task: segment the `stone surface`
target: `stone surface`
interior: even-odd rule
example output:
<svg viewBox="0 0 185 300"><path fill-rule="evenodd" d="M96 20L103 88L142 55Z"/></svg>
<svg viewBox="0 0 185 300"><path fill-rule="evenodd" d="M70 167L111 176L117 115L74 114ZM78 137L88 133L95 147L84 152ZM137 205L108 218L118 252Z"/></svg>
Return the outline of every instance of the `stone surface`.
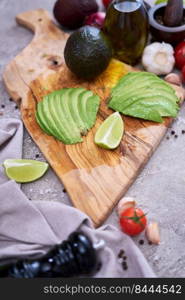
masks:
<svg viewBox="0 0 185 300"><path fill-rule="evenodd" d="M140 248L158 276L165 277L185 277L185 256L184 252L185 228L185 214L182 212L185 207L185 165L184 161L185 153L185 134L182 134L182 130L185 130L185 106L183 106L176 121L174 122L173 127L169 129L167 135L138 178L129 190L127 195L135 198L140 206L148 213L148 219L159 222L161 234L161 244L158 246L150 246L143 235L133 239ZM0 17L1 21L0 34L0 117L12 117L19 118L20 114L14 102L11 102L3 84L1 75L6 64L28 44L32 38L32 33L16 24L15 19L15 15L25 10L36 9L41 7L51 11L53 6L54 0L34 0L30 1L24 0L0 0ZM23 190L30 200L37 200L60 201L70 205L70 201L67 195L63 190L63 186L51 169L50 169L43 178L33 183L22 185ZM23 156L30 159L45 160L37 147L29 136L25 129ZM118 219L115 210L105 223L118 226ZM179 136L177 137L171 134L172 129ZM138 244L141 239L145 241L144 245Z"/></svg>

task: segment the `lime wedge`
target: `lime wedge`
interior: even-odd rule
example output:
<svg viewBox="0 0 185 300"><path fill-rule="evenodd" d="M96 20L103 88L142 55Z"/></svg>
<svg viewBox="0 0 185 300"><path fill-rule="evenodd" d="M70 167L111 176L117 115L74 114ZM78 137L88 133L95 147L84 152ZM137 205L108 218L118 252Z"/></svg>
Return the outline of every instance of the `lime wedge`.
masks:
<svg viewBox="0 0 185 300"><path fill-rule="evenodd" d="M121 115L117 112L115 112L106 119L101 125L97 131L95 137L95 143L99 146L106 149L113 149L117 148L121 141L124 131L124 124Z"/></svg>
<svg viewBox="0 0 185 300"><path fill-rule="evenodd" d="M33 160L19 159L8 159L4 161L3 165L5 169L6 175L11 179L15 180L16 182L23 183L30 182L38 179L44 175L48 168L48 164L47 163Z"/></svg>

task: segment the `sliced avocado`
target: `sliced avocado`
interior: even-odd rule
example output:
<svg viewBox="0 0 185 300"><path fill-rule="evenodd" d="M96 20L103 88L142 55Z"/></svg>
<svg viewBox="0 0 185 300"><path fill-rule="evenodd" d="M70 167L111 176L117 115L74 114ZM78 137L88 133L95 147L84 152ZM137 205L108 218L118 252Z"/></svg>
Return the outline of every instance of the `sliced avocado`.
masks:
<svg viewBox="0 0 185 300"><path fill-rule="evenodd" d="M89 98L93 96L93 92L91 91L89 91L85 90L81 95L80 100L78 104L78 108L82 119L86 125L86 127L89 131L90 127L88 113L87 109L87 105Z"/></svg>
<svg viewBox="0 0 185 300"><path fill-rule="evenodd" d="M42 102L39 103L37 107L36 118L37 121L40 126L46 133L55 137L59 140L66 144L73 144L84 141L80 135L87 133L88 129L93 126L95 121L100 101L99 97L91 92L82 88L64 88L64 89L51 93L44 97Z"/></svg>
<svg viewBox="0 0 185 300"><path fill-rule="evenodd" d="M165 98L167 102L168 101L171 101L174 106L177 107L178 107L176 103L178 103L175 101L179 99L173 96L175 95L167 91L162 89L160 89L160 85L157 87L159 87L158 89L154 89L149 87L145 87L134 90L136 91L131 91L129 94L128 90L123 96L117 97L112 101L111 106L116 100L117 105L119 102L122 107L122 110L125 106L126 107L132 103L133 102L137 101L141 98L145 97L151 98L149 97L158 96L160 100L160 98Z"/></svg>
<svg viewBox="0 0 185 300"><path fill-rule="evenodd" d="M165 97L161 97L156 96L150 97L150 98L146 96L147 97L140 98L140 102L139 100L140 105L145 105L145 107L149 106L147 107L153 108L158 111L160 115L165 117L166 116L176 117L177 116L178 106L174 105L171 101L167 101Z"/></svg>
<svg viewBox="0 0 185 300"><path fill-rule="evenodd" d="M37 105L37 110L35 115L36 119L36 120L43 131L45 131L48 135L52 135L52 133L49 129L47 123L45 123L45 119L42 115L42 107L41 109L42 104L41 103L43 102L39 102Z"/></svg>
<svg viewBox="0 0 185 300"><path fill-rule="evenodd" d="M113 89L111 94L111 98L109 102L108 106L113 109L127 115L140 117L141 118L155 121L159 122L160 118L159 119L158 115L163 116L167 116L176 117L179 108L177 104L179 100L176 95L174 89L165 82L155 75L151 73L145 72L139 72L135 73L130 73L124 76Z"/></svg>
<svg viewBox="0 0 185 300"><path fill-rule="evenodd" d="M78 127L82 135L86 135L87 133L88 127L85 122L85 120L83 120L81 115L80 113L79 106L79 102L82 101L82 97L84 96L84 92L86 92L86 90L82 88L73 88L75 89L70 89L70 96L68 99L68 103L70 112L72 117L74 121Z"/></svg>
<svg viewBox="0 0 185 300"><path fill-rule="evenodd" d="M143 111L137 108L143 107L147 108L147 114L149 108L154 110L157 111L160 116L167 116L176 117L178 110L179 109L177 104L173 102L169 99L160 95L152 96L150 95L152 94L145 94L145 96L140 95L130 98L127 99L127 101L118 102L116 103L114 102L110 107L117 111L121 112L124 114L128 115L137 116L133 112L136 108L136 113L140 112L140 118L146 119L146 114L144 110ZM148 120L152 120L153 113L152 115L148 117ZM152 121L156 121L155 119Z"/></svg>
<svg viewBox="0 0 185 300"><path fill-rule="evenodd" d="M122 78L114 88L112 89L111 96L116 96L122 92L123 87L128 88L124 91L127 92L131 91L130 90L134 91L139 88L141 88L145 86L154 87L158 85L159 84L163 85L163 88L174 94L175 94L175 91L174 90L169 84L162 80L154 74L145 72L137 72L133 73L129 73L123 77ZM133 85L134 83L134 87L133 89Z"/></svg>
<svg viewBox="0 0 185 300"><path fill-rule="evenodd" d="M124 87L121 88L120 87L116 90L111 93L112 98L121 96L125 98L126 98L127 95L137 94L140 91L145 90L143 89L150 90L160 90L162 89L171 94L174 100L174 101L178 101L178 99L176 96L176 100L174 96L175 94L174 90L168 85L162 82L164 81L161 80L159 81L154 78L152 78L149 80L145 79L147 78L141 79L139 77L139 80L135 80L135 81L127 85L124 85ZM123 89L124 88L124 95L123 93Z"/></svg>
<svg viewBox="0 0 185 300"><path fill-rule="evenodd" d="M42 101L39 106L38 109L39 116L42 123L46 129L46 133L47 133L47 131L51 133L49 134L53 136L53 130L49 121L48 122L48 117L45 111L44 110L44 101Z"/></svg>
<svg viewBox="0 0 185 300"><path fill-rule="evenodd" d="M43 110L46 120L48 124L48 126L52 132L53 137L54 136L61 141L68 137L67 136L65 132L61 130L61 129L59 126L59 122L57 122L55 115L55 110L56 104L52 95L52 102L49 100L51 99L48 95L44 97L43 104Z"/></svg>
<svg viewBox="0 0 185 300"><path fill-rule="evenodd" d="M125 114L132 117L141 118L147 120L149 120L157 122L162 123L162 118L157 110L148 108L148 106L146 106L136 105L136 106L127 110L125 110Z"/></svg>
<svg viewBox="0 0 185 300"><path fill-rule="evenodd" d="M165 94L174 101L177 102L179 98L175 97L174 98L175 91L169 86L162 83L164 82L153 80L152 80L148 83L145 82L146 80L145 81L137 83L136 82L135 89L133 89L133 85L127 87L124 93L124 95L120 89L119 93L118 90L115 96L115 94L112 94L112 96L121 97L126 100L128 97L132 97L133 96L138 95L138 93L143 93L143 94L148 91L153 91L153 92L155 96L156 92L160 93L159 92L164 95Z"/></svg>
<svg viewBox="0 0 185 300"><path fill-rule="evenodd" d="M130 84L133 85L133 82L139 86L139 80L141 80L142 81L150 78L151 79L158 78L155 74L144 72L131 72L127 74L120 79L117 84L112 90L112 96L115 93L119 92L120 87L122 91L122 89L125 85L126 86L128 87ZM137 81L135 80L136 78L137 80ZM149 74L148 76L146 75Z"/></svg>
<svg viewBox="0 0 185 300"><path fill-rule="evenodd" d="M89 128L92 128L95 123L96 119L96 117L99 107L100 103L100 99L98 95L93 94L93 96L89 97L87 103L87 108L88 122Z"/></svg>
<svg viewBox="0 0 185 300"><path fill-rule="evenodd" d="M67 88L60 91L59 92L56 96L59 102L59 110L57 110L58 116L62 117L61 118L61 124L63 127L67 132L68 136L70 136L70 143L72 144L83 141L81 137L80 131L77 126L76 122L74 120L70 111L69 104L69 99L71 99L71 89L69 88Z"/></svg>

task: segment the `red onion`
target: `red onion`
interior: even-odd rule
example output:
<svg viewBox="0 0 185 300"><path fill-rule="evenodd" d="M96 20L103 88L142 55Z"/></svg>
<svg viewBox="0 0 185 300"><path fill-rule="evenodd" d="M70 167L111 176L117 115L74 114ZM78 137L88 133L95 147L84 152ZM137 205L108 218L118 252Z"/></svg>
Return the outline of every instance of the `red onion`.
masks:
<svg viewBox="0 0 185 300"><path fill-rule="evenodd" d="M94 13L89 16L85 19L85 25L87 25L94 26L98 28L102 28L102 26L103 26L106 14L103 12L96 12L98 13Z"/></svg>

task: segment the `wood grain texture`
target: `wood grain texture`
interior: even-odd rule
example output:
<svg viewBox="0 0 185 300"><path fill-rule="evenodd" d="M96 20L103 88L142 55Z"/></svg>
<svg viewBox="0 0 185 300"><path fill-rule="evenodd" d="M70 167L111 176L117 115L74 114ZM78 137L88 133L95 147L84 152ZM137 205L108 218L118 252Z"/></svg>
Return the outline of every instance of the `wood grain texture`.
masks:
<svg viewBox="0 0 185 300"><path fill-rule="evenodd" d="M11 96L16 102L20 104L21 115L25 126L35 142L39 147L54 170L63 183L75 207L81 210L90 216L96 226L100 225L110 213L118 200L122 197L146 163L160 142L173 119L166 118L163 124L157 124L150 122L128 117L124 117L125 127L126 132L119 148L113 151L105 150L96 146L93 141L95 132L101 123L112 111L107 108L106 101L109 96L111 87L116 83L118 79L129 71L134 71L131 67L113 59L107 70L95 80L90 82L85 82L75 77L66 67L64 61L63 52L68 35L55 26L46 11L41 9L34 11L27 12L17 16L17 22L22 25L32 30L35 34L33 39L29 46L22 51L6 68L4 74L4 81L8 91ZM101 97L101 104L96 123L94 127L84 139L84 142L76 145L65 145L43 132L36 122L35 117L36 106L38 101L42 101L42 97L52 91L65 87L79 87L79 85L92 90ZM184 91L180 88L174 86L178 93L182 93L181 97L184 99Z"/></svg>

